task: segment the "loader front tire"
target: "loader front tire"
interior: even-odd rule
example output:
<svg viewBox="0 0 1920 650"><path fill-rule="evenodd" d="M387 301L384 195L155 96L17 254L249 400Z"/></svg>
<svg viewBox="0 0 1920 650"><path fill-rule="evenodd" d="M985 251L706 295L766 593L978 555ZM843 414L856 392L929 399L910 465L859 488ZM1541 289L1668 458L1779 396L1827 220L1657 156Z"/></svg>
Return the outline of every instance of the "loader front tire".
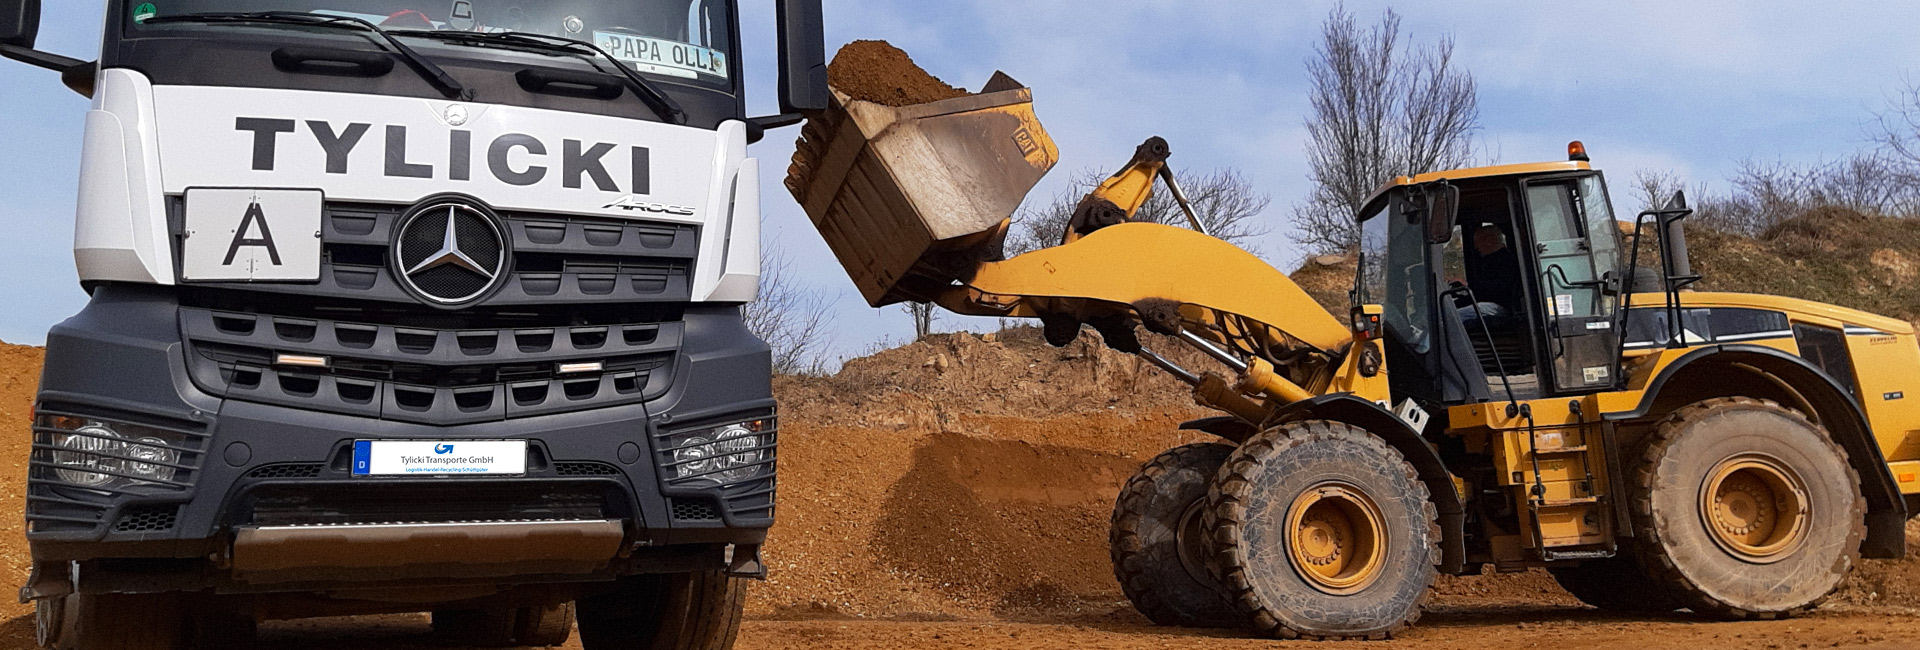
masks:
<svg viewBox="0 0 1920 650"><path fill-rule="evenodd" d="M1209 485L1234 448L1217 442L1178 446L1151 459L1123 487L1112 514L1110 529L1110 553L1116 578L1132 605L1156 625L1190 627L1239 627L1240 619L1224 589L1206 563L1204 512Z"/></svg>
<svg viewBox="0 0 1920 650"><path fill-rule="evenodd" d="M1734 620L1782 618L1812 610L1839 586L1858 558L1866 509L1858 475L1825 430L1801 414L1768 401L1746 398L1715 398L1684 407L1665 419L1647 443L1632 479L1630 507L1639 561L1655 580L1667 584L1696 614Z"/></svg>
<svg viewBox="0 0 1920 650"><path fill-rule="evenodd" d="M1430 594L1440 556L1437 513L1426 488L1404 457L1380 438L1354 426L1329 420L1288 423L1253 436L1231 455L1216 478L1208 501L1211 558L1244 621L1260 634L1285 639L1385 639L1417 621Z"/></svg>

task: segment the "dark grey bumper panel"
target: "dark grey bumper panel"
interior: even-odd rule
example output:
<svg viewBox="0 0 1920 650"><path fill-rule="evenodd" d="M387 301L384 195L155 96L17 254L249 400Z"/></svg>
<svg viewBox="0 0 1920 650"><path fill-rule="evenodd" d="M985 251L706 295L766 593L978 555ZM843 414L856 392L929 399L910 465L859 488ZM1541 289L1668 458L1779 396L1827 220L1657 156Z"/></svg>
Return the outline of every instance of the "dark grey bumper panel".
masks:
<svg viewBox="0 0 1920 650"><path fill-rule="evenodd" d="M647 572L649 557L722 557L697 549L730 545L751 550L763 542L772 517L774 416L768 347L743 327L737 307L686 306L683 320L659 324L660 339L613 342L621 350L660 357L638 400L606 383L611 395L586 408L566 407L484 417L414 413L386 418L380 411L345 412L337 408L300 408L296 399L264 399L211 388L209 378L228 384L232 375L204 377L192 371L201 343L183 342L182 330L208 332L223 345L312 355L321 342L281 346L269 316L252 335L214 328L209 311L179 305L173 289L108 284L96 287L87 309L51 330L38 409L48 424L36 431L35 465L29 480L28 537L38 563L153 558L201 563L173 574L203 576L205 585L221 584L236 531L311 526L362 527L387 521L426 528L480 521L620 521L622 554L605 571ZM137 482L110 490L76 488L55 470L52 441L65 425L95 421L143 427L178 443L182 470L171 484ZM365 478L351 476L351 445L355 439L431 439L528 440L528 474L516 477ZM745 422L759 426L764 461L749 480L692 485L661 478L673 461L656 446L685 430ZM445 376L456 376L461 330L444 327L427 338L447 347L427 354ZM408 328L387 326L370 331L378 353L407 354L398 337ZM509 331L501 329L500 348L481 355L494 367L508 367L519 355ZM566 386L553 383L555 399L567 399Z"/></svg>

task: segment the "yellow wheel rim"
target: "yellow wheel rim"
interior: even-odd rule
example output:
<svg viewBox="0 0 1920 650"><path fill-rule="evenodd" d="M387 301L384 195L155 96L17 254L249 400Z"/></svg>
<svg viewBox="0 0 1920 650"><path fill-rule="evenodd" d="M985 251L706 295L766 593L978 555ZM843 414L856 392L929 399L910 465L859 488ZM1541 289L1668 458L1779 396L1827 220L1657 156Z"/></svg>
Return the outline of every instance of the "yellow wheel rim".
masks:
<svg viewBox="0 0 1920 650"><path fill-rule="evenodd" d="M1370 585L1381 573L1387 542L1383 515L1374 501L1358 489L1343 483L1323 483L1305 491L1296 498L1288 510L1287 527L1287 545L1292 566L1308 584L1323 592L1339 595L1355 593Z"/></svg>
<svg viewBox="0 0 1920 650"><path fill-rule="evenodd" d="M1809 520L1808 497L1803 482L1791 468L1771 457L1758 455L1741 455L1723 461L1709 473L1701 503L1701 515L1712 538L1726 551L1748 562L1768 563L1782 559L1804 539Z"/></svg>

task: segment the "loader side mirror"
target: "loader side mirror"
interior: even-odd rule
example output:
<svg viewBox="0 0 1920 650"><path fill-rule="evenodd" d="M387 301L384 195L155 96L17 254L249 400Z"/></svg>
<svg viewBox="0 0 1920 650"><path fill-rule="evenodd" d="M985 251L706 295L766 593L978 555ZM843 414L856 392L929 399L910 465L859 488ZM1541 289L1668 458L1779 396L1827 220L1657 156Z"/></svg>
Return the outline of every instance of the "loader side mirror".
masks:
<svg viewBox="0 0 1920 650"><path fill-rule="evenodd" d="M0 0L0 44L31 50L36 42L40 19L40 0Z"/></svg>
<svg viewBox="0 0 1920 650"><path fill-rule="evenodd" d="M776 19L778 29L779 61L778 90L781 113L786 114L825 110L829 104L829 97L822 0L777 0Z"/></svg>
<svg viewBox="0 0 1920 650"><path fill-rule="evenodd" d="M1453 225L1457 218L1459 192L1458 188L1441 180L1426 192L1429 204L1426 227L1426 241L1430 244L1443 244L1451 239Z"/></svg>

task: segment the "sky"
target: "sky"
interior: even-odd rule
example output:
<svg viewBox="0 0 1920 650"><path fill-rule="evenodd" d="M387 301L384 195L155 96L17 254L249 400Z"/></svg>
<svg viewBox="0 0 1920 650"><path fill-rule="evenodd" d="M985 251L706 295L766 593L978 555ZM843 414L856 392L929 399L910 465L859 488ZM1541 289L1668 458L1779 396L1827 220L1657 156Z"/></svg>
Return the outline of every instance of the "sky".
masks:
<svg viewBox="0 0 1920 650"><path fill-rule="evenodd" d="M1871 118L1920 66L1920 43L1909 26L1920 23L1920 3L1768 3L1637 1L1598 3L1354 2L1345 5L1365 25L1390 7L1403 14L1403 34L1418 44L1454 37L1456 60L1479 84L1482 160L1507 163L1563 159L1567 140L1584 140L1596 167L1610 172L1618 202L1635 170L1671 172L1713 190L1743 160L1807 163L1844 156L1866 145ZM1061 150L1061 162L1028 201L1050 201L1079 169L1115 170L1148 135L1168 138L1175 166L1199 170L1236 168L1273 201L1263 218L1275 232L1252 244L1266 259L1289 271L1302 257L1285 232L1286 214L1310 191L1303 150L1308 109L1306 65L1332 2L1279 2L1272 0L824 0L829 48L856 39L885 39L911 53L923 67L955 85L977 89L998 69L1033 88L1037 112ZM61 86L55 73L0 60L0 299L0 341L40 344L48 328L85 305L71 261L73 203L85 100ZM869 308L781 183L797 129L774 130L749 152L761 160L766 244L795 261L788 280L820 293L832 307L831 355L846 356L912 337L910 320L897 308ZM775 113L772 0L740 0L751 110ZM44 14L40 48L84 59L97 53L101 3L48 2ZM992 328L998 324L942 315L935 329Z"/></svg>

